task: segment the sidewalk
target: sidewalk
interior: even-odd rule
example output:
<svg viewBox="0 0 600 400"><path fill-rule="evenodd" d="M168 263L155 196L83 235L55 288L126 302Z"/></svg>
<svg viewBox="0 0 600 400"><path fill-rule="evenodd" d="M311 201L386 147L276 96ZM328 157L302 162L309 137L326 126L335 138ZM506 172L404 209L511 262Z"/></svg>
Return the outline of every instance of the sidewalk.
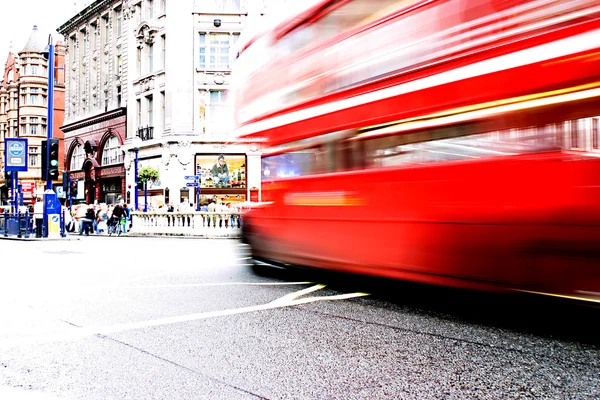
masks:
<svg viewBox="0 0 600 400"><path fill-rule="evenodd" d="M67 237L51 238L38 238L34 235L27 238L24 236L20 238L15 235L9 235L5 237L3 234L0 234L0 240L7 240L30 241L54 241L75 240L79 240L79 238L74 237L70 237L70 235L65 236Z"/></svg>

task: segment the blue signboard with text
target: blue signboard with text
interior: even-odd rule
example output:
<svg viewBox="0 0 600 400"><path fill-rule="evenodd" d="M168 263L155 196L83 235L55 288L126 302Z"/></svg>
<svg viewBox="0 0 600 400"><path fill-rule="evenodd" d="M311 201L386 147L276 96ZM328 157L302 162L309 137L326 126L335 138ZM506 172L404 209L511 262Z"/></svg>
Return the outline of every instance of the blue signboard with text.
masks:
<svg viewBox="0 0 600 400"><path fill-rule="evenodd" d="M5 171L16 172L23 172L28 170L28 143L26 138L5 138Z"/></svg>

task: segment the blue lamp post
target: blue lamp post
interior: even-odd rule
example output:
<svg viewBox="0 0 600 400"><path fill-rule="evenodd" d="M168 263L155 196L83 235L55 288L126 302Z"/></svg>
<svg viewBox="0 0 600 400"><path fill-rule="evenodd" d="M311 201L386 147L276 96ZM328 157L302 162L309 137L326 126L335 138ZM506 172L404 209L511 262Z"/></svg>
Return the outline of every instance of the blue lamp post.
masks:
<svg viewBox="0 0 600 400"><path fill-rule="evenodd" d="M136 213L139 209L139 195L138 191L139 179L138 175L139 163L139 147L135 146L137 147L132 148L135 153L134 179L135 186L134 190L135 208Z"/></svg>
<svg viewBox="0 0 600 400"><path fill-rule="evenodd" d="M139 152L142 140L137 136L131 137L131 146L133 146L129 149L135 153L134 166L134 202L135 212L139 211Z"/></svg>
<svg viewBox="0 0 600 400"><path fill-rule="evenodd" d="M47 117L47 138L48 140L53 138L53 119L54 97L54 83L55 55L52 35L49 35L48 44L42 55L48 60L48 94ZM49 173L46 179L46 190L52 190L52 180ZM50 147L49 144L46 148L46 152L45 157L47 161L50 159ZM49 170L49 165L46 165L46 170Z"/></svg>
<svg viewBox="0 0 600 400"><path fill-rule="evenodd" d="M53 137L53 119L54 97L54 83L55 55L52 35L49 35L48 39L48 43L42 54L48 61L48 93L47 116L47 143L45 157L46 166L44 165L45 170L49 172L50 162L50 141ZM46 189L44 193L43 224L43 237L48 237L48 206L47 195L51 200L54 194L52 185L52 179L49 173L47 173L46 180Z"/></svg>
<svg viewBox="0 0 600 400"><path fill-rule="evenodd" d="M148 194L148 190L147 185L148 187L148 182L146 179L144 182L144 202L145 200L144 208L144 212L147 212L148 210L148 200L147 202Z"/></svg>

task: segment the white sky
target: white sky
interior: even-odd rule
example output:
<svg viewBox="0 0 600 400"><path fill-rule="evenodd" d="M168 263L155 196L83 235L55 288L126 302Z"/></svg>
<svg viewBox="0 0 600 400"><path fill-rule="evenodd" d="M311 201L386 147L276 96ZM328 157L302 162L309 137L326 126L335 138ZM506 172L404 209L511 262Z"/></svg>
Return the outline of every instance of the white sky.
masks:
<svg viewBox="0 0 600 400"><path fill-rule="evenodd" d="M55 31L58 27L67 21L79 11L83 9L86 3L92 3L88 1L77 0L77 11L74 5L75 0L18 0L14 1L0 0L2 4L0 11L1 18L0 29L0 64L3 70L8 54L10 43L12 40L14 53L18 53L23 48L32 30L33 25L37 25L42 37L46 37L50 34L53 34L54 43L63 38Z"/></svg>

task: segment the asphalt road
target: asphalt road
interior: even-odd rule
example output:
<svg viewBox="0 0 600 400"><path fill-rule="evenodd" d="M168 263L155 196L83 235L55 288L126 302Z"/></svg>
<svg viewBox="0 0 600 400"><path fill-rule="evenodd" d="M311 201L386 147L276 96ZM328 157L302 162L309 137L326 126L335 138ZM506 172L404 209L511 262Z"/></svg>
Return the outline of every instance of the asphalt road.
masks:
<svg viewBox="0 0 600 400"><path fill-rule="evenodd" d="M236 241L166 238L88 237L78 241L24 242L0 240L0 399L477 399L600 399L600 343L597 327L598 311L535 298L481 294L339 275L304 272L279 272L262 277L251 272L246 247Z"/></svg>

